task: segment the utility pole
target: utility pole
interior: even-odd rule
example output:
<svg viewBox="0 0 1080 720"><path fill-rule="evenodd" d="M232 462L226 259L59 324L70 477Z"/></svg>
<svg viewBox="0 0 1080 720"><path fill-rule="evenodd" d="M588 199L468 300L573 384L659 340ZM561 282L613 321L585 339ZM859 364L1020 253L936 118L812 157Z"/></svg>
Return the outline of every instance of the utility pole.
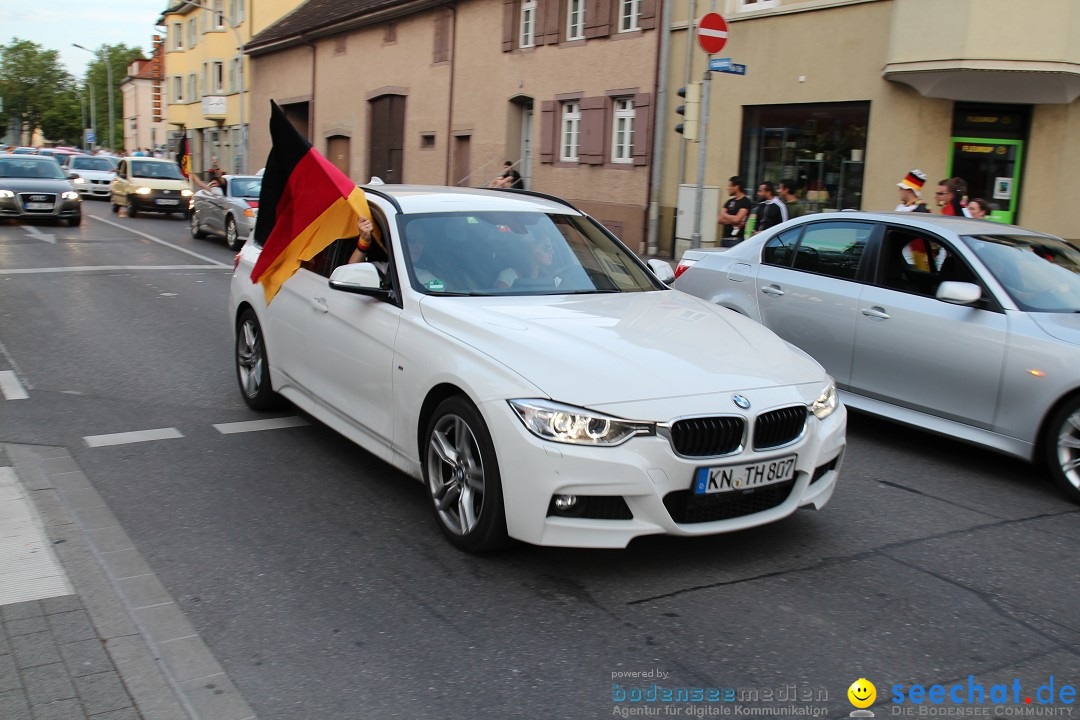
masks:
<svg viewBox="0 0 1080 720"><path fill-rule="evenodd" d="M89 52L98 56L104 64L106 69L107 77L109 128L109 149L115 152L114 135L115 130L114 121L113 80L111 65L104 46L97 52L88 49L76 43L72 43L73 47ZM96 129L95 130L95 142L97 138Z"/></svg>

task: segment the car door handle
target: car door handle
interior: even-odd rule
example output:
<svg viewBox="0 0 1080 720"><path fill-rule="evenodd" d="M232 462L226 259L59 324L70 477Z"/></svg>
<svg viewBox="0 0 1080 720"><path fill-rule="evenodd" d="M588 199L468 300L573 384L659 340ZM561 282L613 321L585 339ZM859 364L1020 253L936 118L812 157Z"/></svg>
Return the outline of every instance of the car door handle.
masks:
<svg viewBox="0 0 1080 720"><path fill-rule="evenodd" d="M770 285L762 288L761 291L765 294L774 297L779 297L784 295L784 293L778 286L774 285Z"/></svg>
<svg viewBox="0 0 1080 720"><path fill-rule="evenodd" d="M864 316L877 319L889 319L890 315L885 312L884 308L878 306L869 308L865 308L861 311Z"/></svg>
<svg viewBox="0 0 1080 720"><path fill-rule="evenodd" d="M311 298L310 302L314 310L321 313L328 313L328 308L325 299L320 297L315 298Z"/></svg>

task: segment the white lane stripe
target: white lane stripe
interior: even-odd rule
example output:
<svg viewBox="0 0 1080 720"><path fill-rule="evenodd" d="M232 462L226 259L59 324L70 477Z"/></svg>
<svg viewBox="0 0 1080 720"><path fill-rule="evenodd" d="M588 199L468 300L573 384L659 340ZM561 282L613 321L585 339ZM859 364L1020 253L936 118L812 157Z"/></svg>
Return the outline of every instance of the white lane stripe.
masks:
<svg viewBox="0 0 1080 720"><path fill-rule="evenodd" d="M23 379L23 385L28 390L35 389L29 380L21 370L14 358L9 352L2 342L0 342L0 354L5 358L17 377L22 375Z"/></svg>
<svg viewBox="0 0 1080 720"><path fill-rule="evenodd" d="M212 426L223 434L231 434L284 428L306 426L310 424L301 417L291 416L286 417L261 420L216 424Z"/></svg>
<svg viewBox="0 0 1080 720"><path fill-rule="evenodd" d="M0 371L0 391L6 400L28 399L28 395L16 375L14 371Z"/></svg>
<svg viewBox="0 0 1080 720"><path fill-rule="evenodd" d="M232 270L231 266L219 264L215 266L197 265L175 265L143 266L131 265L82 266L62 267L12 269L0 269L0 275L78 272L107 271L165 270L171 271L180 270Z"/></svg>
<svg viewBox="0 0 1080 720"><path fill-rule="evenodd" d="M179 251L210 263L218 267L230 267L230 266L208 257L156 237L133 229L122 224L108 219L94 215L87 215L94 219L143 237L151 241Z"/></svg>
<svg viewBox="0 0 1080 720"><path fill-rule="evenodd" d="M56 244L56 240L55 235L44 233L36 227L31 225L28 225L23 227L27 233L38 239L51 244Z"/></svg>
<svg viewBox="0 0 1080 720"><path fill-rule="evenodd" d="M698 28L698 35L701 36L724 38L728 38L728 32L709 28Z"/></svg>
<svg viewBox="0 0 1080 720"><path fill-rule="evenodd" d="M99 447L167 439L184 438L183 434L176 428L161 428L149 430L91 436L82 438L88 447Z"/></svg>

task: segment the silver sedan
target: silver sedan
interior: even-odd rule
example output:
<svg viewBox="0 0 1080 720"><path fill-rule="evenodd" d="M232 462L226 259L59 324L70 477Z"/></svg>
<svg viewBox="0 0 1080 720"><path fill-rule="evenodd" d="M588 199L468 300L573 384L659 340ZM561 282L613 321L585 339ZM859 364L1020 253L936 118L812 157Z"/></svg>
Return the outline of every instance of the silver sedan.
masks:
<svg viewBox="0 0 1080 720"><path fill-rule="evenodd" d="M726 251L690 250L681 261L674 287L755 319L820 361L841 388L843 401L850 407L1047 465L1053 477L1074 502L1080 499L1080 250L1062 239L1014 226L985 221L922 214L849 212L806 216L765 231Z"/></svg>
<svg viewBox="0 0 1080 720"><path fill-rule="evenodd" d="M191 235L196 239L212 235L225 238L227 247L239 251L256 223L259 194L261 190L262 178L258 176L234 175L225 175L225 189L200 190L194 194L191 205L190 224Z"/></svg>

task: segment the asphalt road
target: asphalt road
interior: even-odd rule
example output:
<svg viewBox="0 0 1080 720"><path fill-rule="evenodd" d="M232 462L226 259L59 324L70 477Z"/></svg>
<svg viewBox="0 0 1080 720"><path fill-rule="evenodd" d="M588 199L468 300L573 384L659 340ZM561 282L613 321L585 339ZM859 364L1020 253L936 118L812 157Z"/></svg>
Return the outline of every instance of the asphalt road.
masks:
<svg viewBox="0 0 1080 720"><path fill-rule="evenodd" d="M892 686L977 681L987 686L1019 680L1030 692L1051 678L1080 685L1080 513L1032 466L854 413L849 422L849 449L837 493L824 512L803 511L777 525L706 539L644 538L624 551L579 551L518 546L493 558L464 555L442 540L422 487L319 424L225 435L213 425L265 418L242 404L234 377L227 297L233 255L220 240L193 240L179 217L116 218L104 202L90 202L81 228L0 224L0 370L16 370L28 388L30 400L0 402L0 442L66 446L262 720L353 718L600 718L624 708L657 709L657 703L629 702L636 688L734 688L744 702L671 704L677 717L753 706L769 716L793 717L792 704L837 716L848 715L847 687L862 676L878 686L877 714L886 714ZM171 427L183 437L90 448L86 437Z"/></svg>

